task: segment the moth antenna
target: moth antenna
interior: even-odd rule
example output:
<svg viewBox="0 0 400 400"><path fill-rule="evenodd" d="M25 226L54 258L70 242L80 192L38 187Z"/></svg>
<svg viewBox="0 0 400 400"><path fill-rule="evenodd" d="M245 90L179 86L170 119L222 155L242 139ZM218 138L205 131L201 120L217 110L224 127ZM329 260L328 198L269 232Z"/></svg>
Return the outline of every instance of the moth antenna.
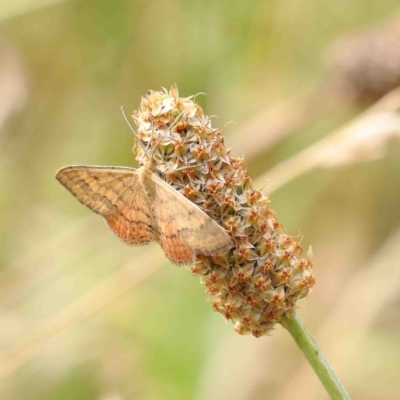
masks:
<svg viewBox="0 0 400 400"><path fill-rule="evenodd" d="M139 163L142 164L142 162L144 158L146 155L148 149L151 143L154 133L154 118L153 116L152 123L152 130L150 138L145 148L144 147L144 151Z"/></svg>
<svg viewBox="0 0 400 400"><path fill-rule="evenodd" d="M136 139L137 143L139 143L143 150L145 151L145 147L142 142L140 138L135 130L132 126L127 117L124 110L124 106L122 103L121 107L121 111L125 120L133 134Z"/></svg>
<svg viewBox="0 0 400 400"><path fill-rule="evenodd" d="M152 157L155 149L161 141L162 139L166 134L171 132L173 128L176 124L180 117L182 117L185 112L185 108L176 118L168 129L164 132L160 136L158 140L153 148Z"/></svg>

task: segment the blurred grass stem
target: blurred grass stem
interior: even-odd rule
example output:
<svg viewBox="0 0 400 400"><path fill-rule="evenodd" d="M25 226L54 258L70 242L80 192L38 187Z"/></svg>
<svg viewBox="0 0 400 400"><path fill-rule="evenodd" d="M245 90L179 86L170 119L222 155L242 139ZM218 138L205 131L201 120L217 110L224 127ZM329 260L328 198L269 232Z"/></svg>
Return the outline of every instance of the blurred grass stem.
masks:
<svg viewBox="0 0 400 400"><path fill-rule="evenodd" d="M317 375L332 400L351 400L345 389L334 372L308 331L295 310L288 316L283 316L281 320L281 324L290 334L305 356Z"/></svg>
<svg viewBox="0 0 400 400"><path fill-rule="evenodd" d="M387 144L391 139L400 136L399 124L400 118L397 110L400 106L400 88L396 88L385 96L372 106L354 119L325 137L269 170L257 180L261 182L269 181L269 191L275 191L299 176L319 167L337 167L351 162L370 161L384 156Z"/></svg>

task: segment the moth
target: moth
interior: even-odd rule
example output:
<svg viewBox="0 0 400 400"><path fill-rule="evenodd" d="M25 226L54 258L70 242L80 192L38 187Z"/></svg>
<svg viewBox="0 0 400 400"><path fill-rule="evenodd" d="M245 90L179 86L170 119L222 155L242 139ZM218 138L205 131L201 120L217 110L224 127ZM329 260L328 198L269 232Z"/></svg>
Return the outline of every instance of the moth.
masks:
<svg viewBox="0 0 400 400"><path fill-rule="evenodd" d="M154 161L149 161L151 157L147 157L142 167L137 169L125 167L74 165L64 167L57 171L56 179L82 203L94 212L102 216L108 225L123 242L130 245L144 245L153 241L158 242L171 262L177 265L192 264L196 255L202 255L209 256L226 252L232 245L232 241L224 229L203 211L171 186L160 178L156 170ZM138 137L139 144L143 145Z"/></svg>

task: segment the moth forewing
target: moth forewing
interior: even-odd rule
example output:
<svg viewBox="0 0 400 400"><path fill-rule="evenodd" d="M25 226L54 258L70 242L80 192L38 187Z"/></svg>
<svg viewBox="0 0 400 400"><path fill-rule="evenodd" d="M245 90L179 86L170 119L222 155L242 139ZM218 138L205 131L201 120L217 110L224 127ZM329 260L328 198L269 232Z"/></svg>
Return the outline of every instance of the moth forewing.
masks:
<svg viewBox="0 0 400 400"><path fill-rule="evenodd" d="M142 245L156 239L151 222L151 215L146 198L138 183L138 170L126 167L113 167L78 165L61 168L55 176L79 201L94 212L102 215L108 225L121 240L130 245Z"/></svg>
<svg viewBox="0 0 400 400"><path fill-rule="evenodd" d="M56 173L56 177L63 186L67 189L82 203L96 213L101 214L105 219L109 227L126 243L132 245L142 245L154 241L158 241L169 259L177 265L193 263L195 254L213 255L227 251L232 245L231 239L224 229L176 190L165 182L154 172L145 166L139 168L78 165L63 167Z"/></svg>
<svg viewBox="0 0 400 400"><path fill-rule="evenodd" d="M192 249L197 254L211 255L226 252L232 245L232 241L224 229L203 211L171 186L153 173L150 177L154 184L154 192L152 199L154 205L154 209L153 213L157 213L159 208L162 208L176 228L180 237L186 245Z"/></svg>
<svg viewBox="0 0 400 400"><path fill-rule="evenodd" d="M124 191L128 191L133 189L138 179L137 170L129 167L116 167L81 165L73 165L64 167L57 171L56 175L56 179L82 203L95 212L105 216L111 213L115 204L124 193Z"/></svg>

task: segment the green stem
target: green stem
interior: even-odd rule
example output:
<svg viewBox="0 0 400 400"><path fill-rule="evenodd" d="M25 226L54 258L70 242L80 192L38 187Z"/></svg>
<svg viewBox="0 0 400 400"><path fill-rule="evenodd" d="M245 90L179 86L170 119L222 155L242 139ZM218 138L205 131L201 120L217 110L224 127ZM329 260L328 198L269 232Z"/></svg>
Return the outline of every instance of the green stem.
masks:
<svg viewBox="0 0 400 400"><path fill-rule="evenodd" d="M319 378L332 400L350 400L350 397L322 353L299 317L295 310L288 315L285 315L281 320L281 324L291 335L305 356Z"/></svg>

